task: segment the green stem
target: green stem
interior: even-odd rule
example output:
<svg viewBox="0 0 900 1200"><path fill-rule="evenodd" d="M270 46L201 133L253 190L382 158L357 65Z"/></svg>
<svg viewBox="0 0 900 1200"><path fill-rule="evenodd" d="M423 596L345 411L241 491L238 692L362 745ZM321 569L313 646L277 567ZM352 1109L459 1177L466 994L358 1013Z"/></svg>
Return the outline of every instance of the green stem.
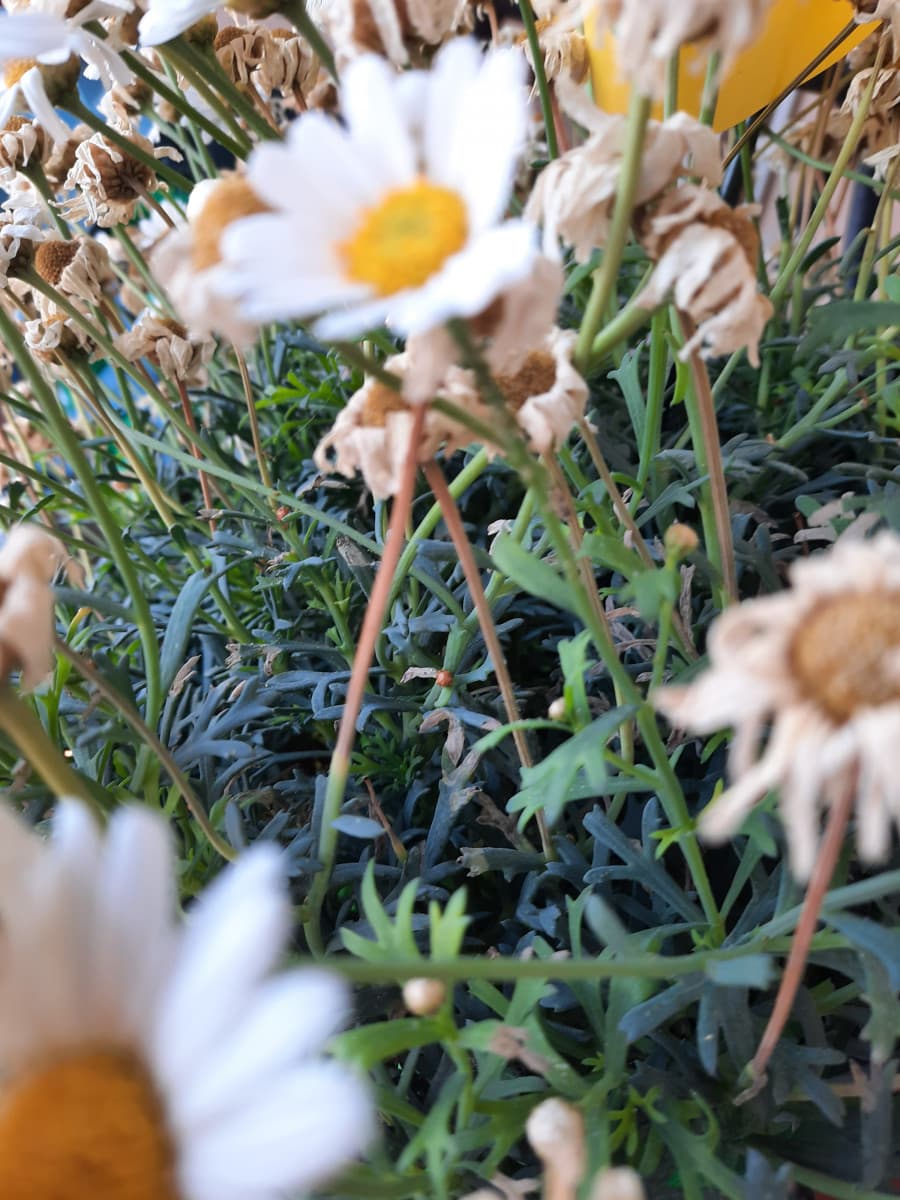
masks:
<svg viewBox="0 0 900 1200"><path fill-rule="evenodd" d="M773 305L776 309L791 289L794 276L803 264L817 231L829 208L836 190L855 151L863 130L888 42L882 38L870 77L843 144L807 225L769 295Z"/></svg>
<svg viewBox="0 0 900 1200"><path fill-rule="evenodd" d="M643 147L652 105L651 99L633 89L629 110L622 163L612 217L602 262L594 276L591 293L581 324L574 359L578 369L584 372L597 354L595 339L614 294L630 226L641 172Z"/></svg>
<svg viewBox="0 0 900 1200"><path fill-rule="evenodd" d="M558 158L559 151L549 86L546 75L543 54L539 41L531 0L517 0L531 54L532 66L538 91L547 140L548 153L551 160Z"/></svg>
<svg viewBox="0 0 900 1200"><path fill-rule="evenodd" d="M202 805L168 749L142 719L135 709L110 685L89 660L80 655L61 640L56 639L56 651L69 661L90 685L118 712L154 753L170 775L172 781L179 790L187 808L212 847L225 859L230 861L236 858L236 853L214 830Z"/></svg>
<svg viewBox="0 0 900 1200"><path fill-rule="evenodd" d="M56 744L48 735L36 714L18 697L8 684L4 683L0 687L0 724L22 755L58 798L73 797L82 801L98 819L102 819L102 812L86 785L85 780L69 765Z"/></svg>
<svg viewBox="0 0 900 1200"><path fill-rule="evenodd" d="M140 579L134 567L117 520L107 505L92 468L53 391L47 383L27 349L16 322L4 309L0 308L0 333L32 389L59 449L81 484L86 499L105 537L109 551L132 601L135 622L143 650L146 683L145 716L148 725L155 726L158 720L162 703L159 645L152 612Z"/></svg>
<svg viewBox="0 0 900 1200"><path fill-rule="evenodd" d="M718 100L721 57L720 52L715 52L710 55L703 90L699 120L702 124L711 125L713 121Z"/></svg>
<svg viewBox="0 0 900 1200"><path fill-rule="evenodd" d="M664 311L658 311L653 316L651 322L650 349L646 405L644 417L643 435L641 441L638 477L639 493L643 493L650 475L650 471L660 447L666 379L668 364L668 347L666 336L668 325L668 314Z"/></svg>

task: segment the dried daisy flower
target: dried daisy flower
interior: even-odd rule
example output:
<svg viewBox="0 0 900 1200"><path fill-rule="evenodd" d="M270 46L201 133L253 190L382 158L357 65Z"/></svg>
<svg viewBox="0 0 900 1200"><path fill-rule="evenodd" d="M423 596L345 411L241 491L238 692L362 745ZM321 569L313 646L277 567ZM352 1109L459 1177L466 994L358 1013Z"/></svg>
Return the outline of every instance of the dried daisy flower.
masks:
<svg viewBox="0 0 900 1200"><path fill-rule="evenodd" d="M414 421L413 407L400 392L371 377L353 396L338 416L333 427L316 448L313 461L322 473L336 472L348 478L361 473L374 498L381 499L394 495L399 488L408 452ZM432 459L444 441L448 423L430 409L426 416L417 460L423 463ZM402 377L407 365L406 355L397 355L385 361L385 370Z"/></svg>
<svg viewBox="0 0 900 1200"><path fill-rule="evenodd" d="M7 210L0 212L0 286L7 287L9 280L32 264L36 244L40 243L45 235L43 228L37 223L41 220L42 210L36 206L23 206L11 211Z"/></svg>
<svg viewBox="0 0 900 1200"><path fill-rule="evenodd" d="M468 319L466 323L475 347L485 360L491 372L515 373L534 346L542 343L554 327L564 284L564 272L557 258L537 255L528 275L499 294L483 311ZM451 366L458 362L459 348L445 326L438 326L426 333L410 337L406 346L408 366L404 374L404 396L415 401L430 399Z"/></svg>
<svg viewBox="0 0 900 1200"><path fill-rule="evenodd" d="M70 220L86 220L104 229L133 220L137 205L160 186L155 174L146 164L127 154L99 132L76 146L75 159L64 184L66 190L78 190L78 196L64 206L64 215ZM150 155L180 159L181 155L170 147L154 149L151 142L130 125L126 130L130 141Z"/></svg>
<svg viewBox="0 0 900 1200"><path fill-rule="evenodd" d="M503 220L527 126L522 57L510 50L483 54L475 42L460 38L444 46L430 71L398 74L384 60L368 54L352 63L341 76L341 104L346 127L316 112L294 122L284 143L269 142L254 149L248 164L248 182L275 211L233 223L224 235L223 248L232 288L248 318L263 321L327 314L318 321L316 331L324 338L349 337L385 322L402 335L421 333L454 317L470 317L484 310L499 293L530 273L536 252L535 231L527 221Z"/></svg>
<svg viewBox="0 0 900 1200"><path fill-rule="evenodd" d="M97 349L96 345L79 323L70 318L43 297L38 296L39 316L24 322L23 329L25 342L33 356L48 366L57 369L61 367L60 358L82 354L92 356Z"/></svg>
<svg viewBox="0 0 900 1200"><path fill-rule="evenodd" d="M409 65L411 58L419 58L421 48L438 46L466 24L469 0L331 0L322 13L336 47L339 64L345 64L348 60L368 52L386 56L394 65L401 67Z"/></svg>
<svg viewBox="0 0 900 1200"><path fill-rule="evenodd" d="M554 328L542 342L530 349L513 372L494 372L494 382L525 436L532 451L539 454L555 450L567 439L575 422L583 415L588 393L587 384L571 362L578 336L574 332ZM463 377L474 391L475 386L470 372L452 368L447 377L448 384ZM495 420L486 405L479 416L488 423ZM487 445L488 451L497 452L498 447Z"/></svg>
<svg viewBox="0 0 900 1200"><path fill-rule="evenodd" d="M644 94L661 96L664 86L666 65L675 52L690 43L700 43L707 52L721 55L723 69L727 70L738 54L755 39L774 0L653 0L597 0L591 10L600 28L611 28L617 41L618 57L622 70Z"/></svg>
<svg viewBox="0 0 900 1200"><path fill-rule="evenodd" d="M305 39L286 29L269 30L268 50L254 71L253 82L264 97L269 98L276 92L292 99L300 111L313 107L326 107L326 93L336 96L330 76L323 69L318 59Z"/></svg>
<svg viewBox="0 0 900 1200"><path fill-rule="evenodd" d="M573 1200L587 1167L587 1150L585 1138L584 1118L579 1110L558 1097L542 1101L532 1110L526 1122L526 1135L531 1146L544 1168L544 1200Z"/></svg>
<svg viewBox="0 0 900 1200"><path fill-rule="evenodd" d="M270 43L271 39L264 27L256 25L246 26L231 25L220 29L217 34L213 45L215 56L226 75L236 84L245 88L249 87L251 74L265 59L271 52Z"/></svg>
<svg viewBox="0 0 900 1200"><path fill-rule="evenodd" d="M900 52L900 0L851 0L855 10L856 23L867 24L872 21L881 20L890 23L895 55Z"/></svg>
<svg viewBox="0 0 900 1200"><path fill-rule="evenodd" d="M151 265L184 325L195 334L220 333L239 346L245 346L253 341L258 324L242 316L224 286L226 276L222 261L221 242L223 235L231 223L249 215L268 211L268 207L244 177L232 174L200 183L193 188L187 204L187 220L161 238L151 255Z"/></svg>
<svg viewBox="0 0 900 1200"><path fill-rule="evenodd" d="M728 768L734 783L700 815L699 831L708 841L721 842L735 834L752 808L769 790L777 787L793 873L801 881L808 880L817 856L820 813L832 802L834 787L848 769L857 771L857 842L861 858L868 863L882 859L889 849L891 820L900 818L900 781L896 749L900 742L900 536L886 531L868 541L841 539L833 548L793 564L789 591L748 601L724 612L711 627L708 645L711 667L692 684L657 691L654 702L676 726L703 734L731 723L736 728ZM772 727L762 753L759 745L768 726Z"/></svg>
<svg viewBox="0 0 900 1200"><path fill-rule="evenodd" d="M886 165L900 154L900 71L893 69L879 70L860 138L866 163L875 169L876 176L883 177ZM843 143L872 75L872 68L856 72L851 80L841 109L829 119L827 134L838 139Z"/></svg>
<svg viewBox="0 0 900 1200"><path fill-rule="evenodd" d="M0 916L4 932L4 970L0 983L0 1016L5 1034L0 1052L4 1094L0 1117L0 1192L10 1200L82 1196L105 1200L269 1200L312 1190L363 1151L374 1130L373 1108L365 1085L350 1069L321 1055L325 1042L345 1019L349 1000L340 980L318 969L274 971L290 933L290 910L280 855L271 843L253 847L206 889L183 922L176 919L176 857L164 820L144 807L118 808L102 833L85 806L65 799L56 808L50 840L42 840L6 809L0 810Z"/></svg>
<svg viewBox="0 0 900 1200"><path fill-rule="evenodd" d="M104 286L113 277L105 247L93 238L86 236L69 239L47 238L36 247L34 258L34 268L38 275L65 296L81 300L88 304L98 304L102 298Z"/></svg>
<svg viewBox="0 0 900 1200"><path fill-rule="evenodd" d="M585 262L596 247L605 245L619 183L626 138L627 118L594 110L586 112L580 99L576 102L571 89L560 88L561 98L567 100L566 109L588 128L589 135L585 142L560 156L540 173L526 207L526 217L544 225L545 251L554 252L560 240L572 246L577 260ZM707 178L712 185L720 183L722 171L718 135L683 112L675 114L662 123L651 121L648 125L635 204L644 206L661 195L679 176L689 173Z"/></svg>
<svg viewBox="0 0 900 1200"><path fill-rule="evenodd" d="M71 128L67 127L67 136L63 139L56 140L43 164L44 174L55 191L62 189L68 174L74 164L78 145L94 133L86 124L79 124Z"/></svg>
<svg viewBox="0 0 900 1200"><path fill-rule="evenodd" d="M47 140L41 127L32 120L12 114L0 131L0 182L8 183L13 176L33 162L40 163L47 146Z"/></svg>
<svg viewBox="0 0 900 1200"><path fill-rule="evenodd" d="M51 582L61 559L61 545L56 539L34 526L17 525L8 535L0 548L0 678L5 679L13 671L20 670L22 687L31 689L39 685L51 671L53 666L54 600Z"/></svg>
<svg viewBox="0 0 900 1200"><path fill-rule="evenodd" d="M650 280L636 299L643 306L654 309L671 298L679 310L688 315L698 328L681 352L684 358L699 347L705 355L718 356L746 347L750 363L759 366L758 342L773 311L770 301L758 291L756 265L759 246L758 234L751 218L759 211L754 206L729 207L715 192L693 185L684 185L670 192L637 218L638 235L649 257L657 263Z"/></svg>
<svg viewBox="0 0 900 1200"><path fill-rule="evenodd" d="M545 75L550 82L565 79L576 85L584 84L590 72L590 58L586 38L579 28L575 27L566 6L559 6L555 13L538 19L536 23L539 45L542 52ZM534 67L530 45L524 35L520 35L520 43L530 66Z"/></svg>
<svg viewBox="0 0 900 1200"><path fill-rule="evenodd" d="M214 344L211 339L190 332L181 324L169 318L162 317L150 310L146 310L139 315L132 328L114 339L115 347L132 363L144 357L166 378L177 380L186 386L198 386L206 382L206 366L213 354Z"/></svg>
<svg viewBox="0 0 900 1200"><path fill-rule="evenodd" d="M598 1173L592 1184L590 1196L592 1200L645 1200L645 1190L640 1176L631 1167L608 1167Z"/></svg>

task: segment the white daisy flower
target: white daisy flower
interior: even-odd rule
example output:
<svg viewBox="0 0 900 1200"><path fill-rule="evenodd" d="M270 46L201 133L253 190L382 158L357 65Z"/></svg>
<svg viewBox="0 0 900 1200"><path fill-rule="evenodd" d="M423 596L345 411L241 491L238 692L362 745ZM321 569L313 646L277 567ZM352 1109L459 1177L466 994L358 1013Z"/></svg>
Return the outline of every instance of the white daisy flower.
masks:
<svg viewBox="0 0 900 1200"><path fill-rule="evenodd" d="M534 227L521 220L503 221L526 132L526 97L521 56L508 49L483 55L473 40L457 39L440 51L430 72L412 71L398 76L380 57L364 56L349 66L342 78L341 101L346 127L319 113L306 114L293 124L285 142L257 146L248 163L248 181L273 212L233 223L222 238L223 259L246 316L259 321L306 317L327 312L315 328L325 338L352 336L385 322L404 335L423 332L451 318L481 313L500 292L529 273L537 250Z"/></svg>
<svg viewBox="0 0 900 1200"><path fill-rule="evenodd" d="M656 694L655 704L679 727L706 734L731 723L736 728L729 765L734 784L700 815L699 833L714 843L726 840L736 832L751 809L770 789L781 788L781 807L794 875L802 881L809 877L818 851L820 811L832 801L833 785L849 772L857 771L857 838L861 858L869 863L883 858L889 849L891 820L900 822L900 539L886 531L868 541L843 539L831 549L792 566L790 591L741 603L718 617L709 634L710 668L689 686L664 688ZM762 754L759 745L769 724L772 728Z"/></svg>
<svg viewBox="0 0 900 1200"><path fill-rule="evenodd" d="M175 866L166 828L159 816L138 808L118 810L104 836L81 804L64 801L58 808L50 841L44 843L6 810L0 810L0 916L3 928L4 971L0 977L0 1070L5 1084L0 1109L0 1192L6 1200L64 1197L74 1200L276 1200L318 1184L360 1152L372 1134L373 1118L367 1091L349 1069L319 1057L321 1045L346 1015L347 999L339 981L320 971L292 971L270 976L290 929L290 912L274 847L254 847L207 890L182 926L174 924Z"/></svg>
<svg viewBox="0 0 900 1200"><path fill-rule="evenodd" d="M72 132L56 111L56 105L65 92L76 86L79 73L78 57L87 64L86 76L99 78L107 88L132 82L133 76L117 53L82 26L116 9L117 4L94 0L70 18L67 5L48 0L43 4L0 16L0 62L4 63L0 93L0 127L18 110L31 112L54 142L64 142Z"/></svg>

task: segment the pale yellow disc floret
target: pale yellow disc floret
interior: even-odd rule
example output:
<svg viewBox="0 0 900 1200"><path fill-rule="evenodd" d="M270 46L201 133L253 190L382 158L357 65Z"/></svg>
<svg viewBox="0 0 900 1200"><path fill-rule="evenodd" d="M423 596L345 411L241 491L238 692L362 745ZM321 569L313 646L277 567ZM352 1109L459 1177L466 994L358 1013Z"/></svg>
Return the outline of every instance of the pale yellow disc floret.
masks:
<svg viewBox="0 0 900 1200"><path fill-rule="evenodd" d="M337 247L348 276L352 281L370 285L378 296L386 296L422 285L440 270L448 259L462 249L468 239L468 218L465 202L454 190L421 179L409 185L389 191L380 202L365 211L355 232Z"/></svg>
<svg viewBox="0 0 900 1200"><path fill-rule="evenodd" d="M0 1197L9 1200L178 1200L172 1150L158 1099L141 1065L127 1054L95 1048L51 1062L12 1080L0 1097Z"/></svg>
<svg viewBox="0 0 900 1200"><path fill-rule="evenodd" d="M814 607L795 634L789 648L791 666L802 693L821 708L835 722L844 723L865 708L900 702L900 592L874 591L849 593L827 597Z"/></svg>

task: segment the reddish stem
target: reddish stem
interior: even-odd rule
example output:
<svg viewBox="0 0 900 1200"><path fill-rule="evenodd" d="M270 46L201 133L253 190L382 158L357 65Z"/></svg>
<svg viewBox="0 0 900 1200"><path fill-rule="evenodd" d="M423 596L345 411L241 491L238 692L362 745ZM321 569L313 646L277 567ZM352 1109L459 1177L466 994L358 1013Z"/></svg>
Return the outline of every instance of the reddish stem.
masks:
<svg viewBox="0 0 900 1200"><path fill-rule="evenodd" d="M737 1097L736 1103L744 1103L758 1093L767 1081L766 1069L792 1011L794 1001L802 981L811 942L817 927L823 901L831 882L844 840L856 792L857 772L854 768L831 808L824 835L785 966L773 1009L758 1048L749 1068L752 1085Z"/></svg>

